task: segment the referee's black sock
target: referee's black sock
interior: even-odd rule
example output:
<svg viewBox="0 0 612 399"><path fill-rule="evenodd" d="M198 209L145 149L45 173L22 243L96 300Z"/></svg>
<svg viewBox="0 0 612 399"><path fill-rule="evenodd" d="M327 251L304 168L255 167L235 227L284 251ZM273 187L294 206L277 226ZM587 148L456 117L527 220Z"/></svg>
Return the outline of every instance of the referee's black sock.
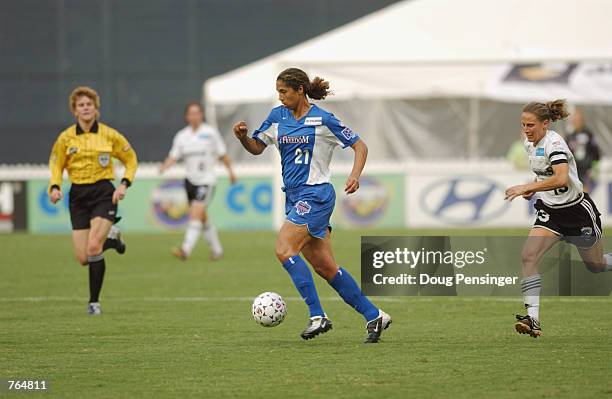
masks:
<svg viewBox="0 0 612 399"><path fill-rule="evenodd" d="M102 252L98 255L94 256L88 256L89 270L89 278L90 298L89 302L94 303L99 301L99 295L102 287L105 271L105 262L104 257Z"/></svg>

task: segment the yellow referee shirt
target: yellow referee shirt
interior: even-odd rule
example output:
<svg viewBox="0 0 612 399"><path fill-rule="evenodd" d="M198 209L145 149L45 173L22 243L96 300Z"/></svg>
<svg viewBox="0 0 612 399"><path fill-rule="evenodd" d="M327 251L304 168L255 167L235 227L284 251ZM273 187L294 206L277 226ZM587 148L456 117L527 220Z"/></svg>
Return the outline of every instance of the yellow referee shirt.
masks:
<svg viewBox="0 0 612 399"><path fill-rule="evenodd" d="M126 167L124 178L129 186L133 180L137 167L137 156L124 136L112 128L96 121L92 126L89 132L84 132L78 123L69 127L60 134L53 147L50 158L49 165L51 172L51 178L48 189L49 193L54 185L61 187L63 170L67 170L71 182L78 184L87 184L107 179L111 180L115 179L113 165L111 157L119 159Z"/></svg>

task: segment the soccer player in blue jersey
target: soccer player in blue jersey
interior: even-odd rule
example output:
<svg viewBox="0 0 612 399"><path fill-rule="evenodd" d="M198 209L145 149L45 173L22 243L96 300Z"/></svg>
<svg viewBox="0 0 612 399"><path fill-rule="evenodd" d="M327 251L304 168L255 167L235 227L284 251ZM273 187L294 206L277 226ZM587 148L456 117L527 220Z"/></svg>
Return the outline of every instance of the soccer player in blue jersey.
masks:
<svg viewBox="0 0 612 399"><path fill-rule="evenodd" d="M233 132L246 150L255 155L261 154L268 145L275 145L281 154L283 183L286 200L285 207L286 219L278 234L276 245L276 256L287 271L310 311L310 319L306 328L301 334L302 339L310 339L331 329L332 323L322 309L311 273L300 252L318 273L339 293L345 302L362 314L366 321L367 337L365 343L377 343L382 332L391 324L391 317L370 302L348 271L336 264L330 244L330 218L335 205L336 194L330 182L330 163L335 146L351 147L355 154L353 168L346 182L344 192L350 195L359 189L359 179L367 158L367 146L355 133L332 114L309 102L308 98L322 101L329 93L329 83L318 77L311 81L305 72L296 68L289 68L280 73L276 81L276 87L281 105L273 109L261 126L249 138L247 124L243 121L234 124Z"/></svg>

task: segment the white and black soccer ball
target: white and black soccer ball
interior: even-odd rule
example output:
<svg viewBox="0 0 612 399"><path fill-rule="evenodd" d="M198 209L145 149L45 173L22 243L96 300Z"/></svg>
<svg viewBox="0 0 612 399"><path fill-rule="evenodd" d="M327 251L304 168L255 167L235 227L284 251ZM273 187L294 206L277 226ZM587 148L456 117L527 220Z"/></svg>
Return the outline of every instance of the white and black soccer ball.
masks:
<svg viewBox="0 0 612 399"><path fill-rule="evenodd" d="M255 321L259 324L265 327L273 327L279 325L284 319L287 312L287 308L285 302L279 294L272 292L264 292L255 298L252 305L252 314Z"/></svg>

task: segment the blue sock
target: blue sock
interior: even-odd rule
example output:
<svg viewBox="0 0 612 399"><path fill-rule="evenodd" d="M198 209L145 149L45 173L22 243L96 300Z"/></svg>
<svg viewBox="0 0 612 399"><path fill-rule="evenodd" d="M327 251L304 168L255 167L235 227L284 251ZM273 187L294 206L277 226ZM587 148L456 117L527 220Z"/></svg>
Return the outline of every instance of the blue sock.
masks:
<svg viewBox="0 0 612 399"><path fill-rule="evenodd" d="M364 316L367 322L377 318L379 314L379 309L371 303L367 297L362 293L360 288L348 271L341 267L340 267L339 271L329 283L339 294L345 302L351 306Z"/></svg>
<svg viewBox="0 0 612 399"><path fill-rule="evenodd" d="M308 305L310 313L310 317L319 316L323 316L324 314L316 289L312 275L307 265L299 255L291 257L283 263L283 267L287 270L295 286L306 303Z"/></svg>

